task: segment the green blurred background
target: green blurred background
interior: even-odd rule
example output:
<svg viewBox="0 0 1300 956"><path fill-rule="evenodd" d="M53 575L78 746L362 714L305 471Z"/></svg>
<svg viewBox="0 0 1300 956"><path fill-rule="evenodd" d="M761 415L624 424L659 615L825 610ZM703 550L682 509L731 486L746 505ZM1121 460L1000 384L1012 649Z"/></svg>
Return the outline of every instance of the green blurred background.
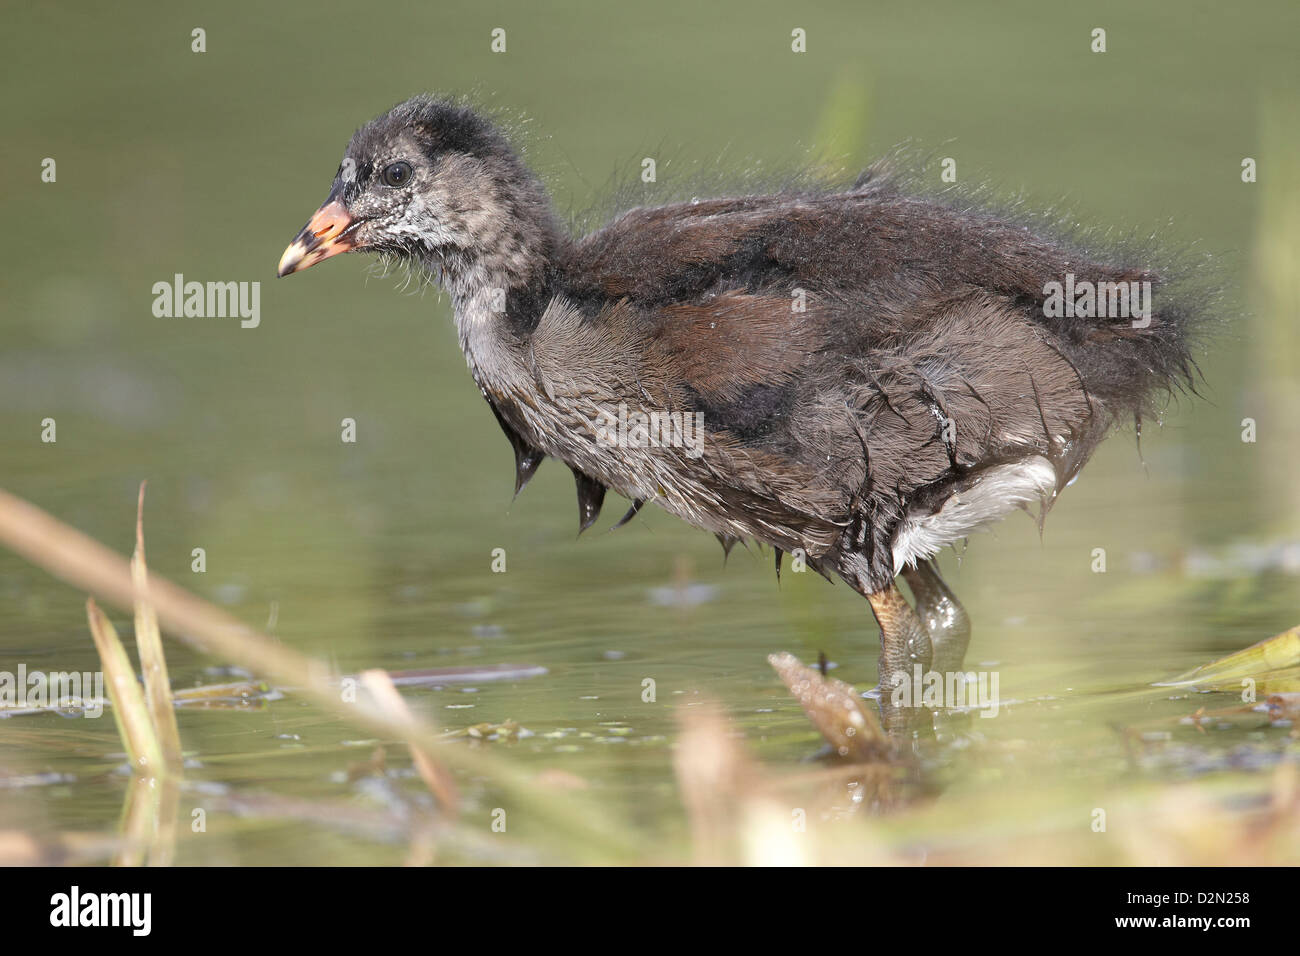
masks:
<svg viewBox="0 0 1300 956"><path fill-rule="evenodd" d="M459 3L370 5L323 0L309 4L203 3L69 4L6 2L0 45L4 226L0 234L0 484L123 552L131 547L136 483L149 479L146 524L151 567L260 626L273 614L280 640L351 670L515 661L551 670L529 683L424 693L419 704L448 727L513 717L538 734L517 751L522 761L556 762L588 776L651 831L675 813L667 742L676 698L700 692L722 700L766 757L795 760L816 741L763 662L770 651L826 652L860 688L873 684L876 632L865 603L845 588L788 573L778 591L767 558L736 553L725 570L715 541L652 510L609 535L618 507L578 542L569 471L551 462L513 506L510 450L465 370L443 298L401 294L352 255L284 281L273 278L279 254L324 196L352 129L415 91L456 92L526 121L525 149L564 213L578 215L629 183L648 203L696 164L742 169L834 161L855 169L902 142L957 161L958 180L1068 211L1082 223L1214 255L1224 320L1200 357L1207 401L1183 398L1143 434L1144 469L1130 434L1107 443L1053 512L1042 541L1031 519L1014 517L943 565L977 621L972 659L1002 662L1004 697L1141 684L1295 624L1297 493L1297 259L1300 255L1300 92L1296 70L1300 9L1295 3L999 3ZM60 770L78 782L29 798L0 791L0 819L33 829L112 824L115 785L86 783L84 761L115 749L107 721L88 742L51 716L0 747L0 772ZM0 667L92 668L81 594L0 553ZM347 736L286 704L259 715L184 715L181 733L200 754L275 755ZM261 327L241 330L237 319L156 319L151 286L178 273L190 280L261 281ZM340 757L330 753L275 764L302 792L319 794ZM195 859L259 861L261 851L234 838ZM176 650L172 674L181 683L204 679L203 660ZM980 730L1042 738L1058 732L1011 719ZM224 778L266 782L267 763L235 763ZM643 156L660 159L658 185L636 182ZM338 440L343 417L359 422L356 445ZM490 574L490 551L506 548L508 573ZM639 700L644 677L658 681L658 706ZM1241 182L1242 157L1258 160L1259 182ZM57 419L57 444L39 441L43 418ZM1090 53L1092 28L1106 28L1107 53ZM40 182L42 158L57 160L57 183ZM1093 548L1107 549L1108 574L1092 573ZM207 573L190 572L194 547L207 549ZM807 30L807 53L791 53L793 28ZM506 29L507 53L489 51L495 27ZM1258 421L1258 442L1240 440L1245 417ZM206 53L190 52L193 28L206 30Z"/></svg>

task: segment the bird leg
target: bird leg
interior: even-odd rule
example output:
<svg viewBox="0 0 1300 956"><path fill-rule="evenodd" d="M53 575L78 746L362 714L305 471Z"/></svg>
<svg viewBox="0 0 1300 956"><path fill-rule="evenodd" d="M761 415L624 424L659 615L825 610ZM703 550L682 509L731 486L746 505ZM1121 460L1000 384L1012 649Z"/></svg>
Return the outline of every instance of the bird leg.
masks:
<svg viewBox="0 0 1300 956"><path fill-rule="evenodd" d="M910 706L900 706L894 702L894 691L902 682L913 683L914 669L919 665L923 674L930 669L932 652L930 637L920 618L907 602L895 583L891 583L887 589L866 595L881 631L881 650L879 660L879 704L886 729L893 733L910 730L923 711L920 701L910 701Z"/></svg>
<svg viewBox="0 0 1300 956"><path fill-rule="evenodd" d="M929 637L932 649L932 669L944 675L961 670L970 638L970 622L966 611L942 579L934 562L930 560L922 560L914 567L905 567L902 573L914 596L916 613Z"/></svg>

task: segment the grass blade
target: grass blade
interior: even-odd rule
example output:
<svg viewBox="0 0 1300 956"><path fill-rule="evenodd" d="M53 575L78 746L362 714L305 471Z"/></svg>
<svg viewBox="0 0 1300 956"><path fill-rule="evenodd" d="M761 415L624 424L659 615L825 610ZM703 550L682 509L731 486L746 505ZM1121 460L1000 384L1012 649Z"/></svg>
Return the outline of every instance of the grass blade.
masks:
<svg viewBox="0 0 1300 956"><path fill-rule="evenodd" d="M178 774L182 764L182 753L179 732L156 612L149 598L148 579L143 533L143 508L146 483L141 481L138 502L135 549L131 561L131 575L135 591L134 602L136 642L143 674L146 703L158 738L166 769Z"/></svg>
<svg viewBox="0 0 1300 956"><path fill-rule="evenodd" d="M90 630L103 667L114 719L134 772L146 776L162 772L164 765L161 748L142 692L125 649L107 616L97 605L93 598L88 598L87 608Z"/></svg>
<svg viewBox="0 0 1300 956"><path fill-rule="evenodd" d="M1271 672L1300 666L1300 626L1296 626L1282 633L1215 661L1201 666L1168 681L1161 682L1156 686L1203 685L1214 685L1234 682L1247 677L1254 678L1267 675Z"/></svg>

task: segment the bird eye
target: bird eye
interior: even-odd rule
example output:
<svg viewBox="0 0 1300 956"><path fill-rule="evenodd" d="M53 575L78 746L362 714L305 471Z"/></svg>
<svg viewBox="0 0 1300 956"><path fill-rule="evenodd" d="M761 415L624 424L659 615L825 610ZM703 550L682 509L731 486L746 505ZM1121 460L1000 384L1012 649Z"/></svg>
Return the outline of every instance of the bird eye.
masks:
<svg viewBox="0 0 1300 956"><path fill-rule="evenodd" d="M396 188L404 186L409 183L413 172L411 165L403 160L386 166L383 170L381 176L386 185Z"/></svg>

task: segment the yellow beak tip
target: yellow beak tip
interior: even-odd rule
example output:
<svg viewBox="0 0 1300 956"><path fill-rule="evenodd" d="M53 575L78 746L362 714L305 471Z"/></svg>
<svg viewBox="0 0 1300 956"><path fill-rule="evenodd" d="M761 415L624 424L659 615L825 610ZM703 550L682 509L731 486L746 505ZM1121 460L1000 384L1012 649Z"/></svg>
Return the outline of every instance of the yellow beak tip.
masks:
<svg viewBox="0 0 1300 956"><path fill-rule="evenodd" d="M304 258L304 254L298 243L294 243L287 247L278 263L277 272L277 277L284 277L296 271Z"/></svg>

